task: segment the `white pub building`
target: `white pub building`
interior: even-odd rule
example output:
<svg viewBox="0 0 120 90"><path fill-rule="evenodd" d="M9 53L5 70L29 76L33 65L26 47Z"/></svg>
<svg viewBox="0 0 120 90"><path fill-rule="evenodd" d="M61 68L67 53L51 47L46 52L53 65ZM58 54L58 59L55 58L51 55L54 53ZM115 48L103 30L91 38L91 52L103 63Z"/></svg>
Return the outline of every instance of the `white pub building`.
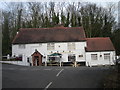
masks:
<svg viewBox="0 0 120 90"><path fill-rule="evenodd" d="M68 27L58 26L60 27L46 28L21 28L15 37L12 43L12 56L21 57L22 57L22 62L26 63L22 65L24 65L30 66L28 65L37 66L42 65L42 63L46 63L52 61L65 63L63 62L72 62L83 63L87 66L102 65L114 65L115 55L115 50L113 45L109 37L87 38L86 38L84 30L82 27Z"/></svg>

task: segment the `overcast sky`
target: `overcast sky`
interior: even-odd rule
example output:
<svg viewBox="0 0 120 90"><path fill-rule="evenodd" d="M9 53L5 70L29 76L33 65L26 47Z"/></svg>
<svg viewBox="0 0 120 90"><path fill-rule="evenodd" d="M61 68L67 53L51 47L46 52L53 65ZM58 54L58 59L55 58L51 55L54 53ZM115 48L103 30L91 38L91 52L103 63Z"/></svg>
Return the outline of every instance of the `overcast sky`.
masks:
<svg viewBox="0 0 120 90"><path fill-rule="evenodd" d="M96 3L98 5L105 7L107 7L107 3L111 3L109 2L114 3L116 4L116 12L115 13L117 14L116 19L117 21L118 15L118 10L117 6L118 8L118 3L120 0L0 0L0 8L2 8L3 10L4 7L2 2L51 2L49 1L58 2L87 2Z"/></svg>
<svg viewBox="0 0 120 90"><path fill-rule="evenodd" d="M96 3L102 5L104 8L106 6L106 2L109 2L107 3L111 2L115 2L117 4L120 0L0 0L0 7L1 5L2 7L1 2L51 2L49 1L58 2L87 2Z"/></svg>
<svg viewBox="0 0 120 90"><path fill-rule="evenodd" d="M21 2L31 1L31 2L35 1L39 2L37 1L42 2L47 2L52 1L57 2L55 1L60 2L69 2L67 1L72 2L79 2L77 1L81 2L79 1L88 2L116 2L120 1L120 0L0 0L1 3L2 1L5 2L19 2L23 1Z"/></svg>

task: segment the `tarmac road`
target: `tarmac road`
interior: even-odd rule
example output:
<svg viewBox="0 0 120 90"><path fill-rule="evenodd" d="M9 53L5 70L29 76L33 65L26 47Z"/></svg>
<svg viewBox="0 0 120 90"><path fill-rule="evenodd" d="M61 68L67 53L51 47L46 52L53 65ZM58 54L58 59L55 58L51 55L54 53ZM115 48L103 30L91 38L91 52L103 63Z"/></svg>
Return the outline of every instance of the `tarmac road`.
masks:
<svg viewBox="0 0 120 90"><path fill-rule="evenodd" d="M0 70L2 70L2 88L42 88L46 90L46 89L53 88L98 88L102 87L102 82L104 78L105 77L109 74L111 70L110 69L107 65L107 67L101 67L103 66L97 67L87 67L83 66L79 67L63 66L65 67L49 66L46 67L44 66L31 67L23 66L11 65L7 64L3 64L1 69Z"/></svg>

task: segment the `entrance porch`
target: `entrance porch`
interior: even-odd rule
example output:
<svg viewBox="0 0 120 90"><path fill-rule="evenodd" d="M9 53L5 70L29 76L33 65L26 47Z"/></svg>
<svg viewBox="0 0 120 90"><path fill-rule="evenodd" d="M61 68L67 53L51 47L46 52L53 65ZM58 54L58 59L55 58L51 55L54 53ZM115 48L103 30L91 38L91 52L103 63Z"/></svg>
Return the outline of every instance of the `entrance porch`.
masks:
<svg viewBox="0 0 120 90"><path fill-rule="evenodd" d="M32 56L32 66L41 66L42 64L42 54L40 53L36 50L35 51L31 56Z"/></svg>

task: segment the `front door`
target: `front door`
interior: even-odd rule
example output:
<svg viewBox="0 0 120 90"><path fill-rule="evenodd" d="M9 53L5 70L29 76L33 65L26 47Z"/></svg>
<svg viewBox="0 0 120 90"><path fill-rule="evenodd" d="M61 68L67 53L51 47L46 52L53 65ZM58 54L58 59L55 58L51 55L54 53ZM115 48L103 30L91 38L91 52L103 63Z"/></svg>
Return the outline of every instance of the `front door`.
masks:
<svg viewBox="0 0 120 90"><path fill-rule="evenodd" d="M37 51L36 51L31 55L32 57L32 63L33 61L32 65L34 66L38 66L42 65L42 55Z"/></svg>
<svg viewBox="0 0 120 90"><path fill-rule="evenodd" d="M35 66L39 66L39 56L34 56L34 58Z"/></svg>

